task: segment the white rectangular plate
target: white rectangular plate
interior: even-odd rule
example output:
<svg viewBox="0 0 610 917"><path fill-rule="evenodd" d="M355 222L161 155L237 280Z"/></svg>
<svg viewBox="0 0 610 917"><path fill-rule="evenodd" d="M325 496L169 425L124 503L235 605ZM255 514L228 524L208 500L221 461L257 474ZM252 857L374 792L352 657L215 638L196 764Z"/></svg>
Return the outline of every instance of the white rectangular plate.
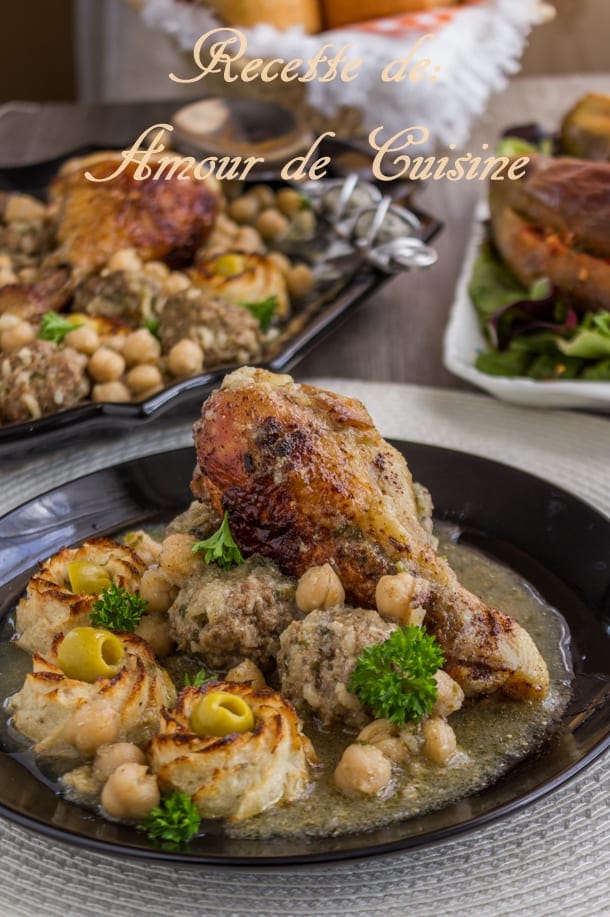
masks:
<svg viewBox="0 0 610 917"><path fill-rule="evenodd" d="M484 235L484 221L488 216L487 203L481 202L476 209L474 221L462 271L457 284L448 324L445 331L443 352L445 367L459 377L505 401L533 407L572 408L585 408L610 412L610 382L598 382L573 380L541 381L518 377L514 378L494 376L480 372L474 365L478 355L486 346L468 290L469 281L478 250Z"/></svg>

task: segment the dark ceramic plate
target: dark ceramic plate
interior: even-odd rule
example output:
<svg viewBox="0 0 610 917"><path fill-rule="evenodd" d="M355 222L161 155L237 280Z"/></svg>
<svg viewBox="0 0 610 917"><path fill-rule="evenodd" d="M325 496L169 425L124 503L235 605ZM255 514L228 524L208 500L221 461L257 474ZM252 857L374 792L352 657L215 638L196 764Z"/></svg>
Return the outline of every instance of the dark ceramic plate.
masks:
<svg viewBox="0 0 610 917"><path fill-rule="evenodd" d="M125 404L85 402L69 409L31 421L0 426L0 458L19 456L35 449L52 447L67 440L72 443L103 431L119 432L130 430L168 414L194 417L206 395L219 384L225 374L237 366L225 366L215 370L171 385L144 401ZM311 299L298 306L263 360L255 364L276 372L288 372L320 342L350 316L356 307L389 279L389 275L370 266L357 272L348 273L340 280L324 284ZM94 152L100 147L87 146L53 159L29 165L0 168L0 190L17 191L43 198L49 183L63 162L70 158ZM429 242L437 235L442 226L440 222L414 205L410 199L411 188L403 183L394 183L393 194L397 202L411 210L420 221L422 241Z"/></svg>
<svg viewBox="0 0 610 917"><path fill-rule="evenodd" d="M360 857L427 845L462 833L517 810L559 787L610 746L610 522L584 503L544 481L514 469L462 453L411 443L399 443L416 478L426 484L434 495L438 518L459 524L464 540L522 573L564 616L569 624L575 673L573 695L558 732L550 737L540 751L523 760L493 786L438 811L369 832L338 837L295 840L237 841L220 834L194 840L186 853L155 850L136 829L106 821L64 801L20 759L0 750L0 813L11 820L55 838L101 852L227 866L280 866ZM129 526L164 520L186 506L195 454L189 448L131 461L81 478L28 502L0 519L0 615L9 614L37 562L63 546L94 535L109 534Z"/></svg>

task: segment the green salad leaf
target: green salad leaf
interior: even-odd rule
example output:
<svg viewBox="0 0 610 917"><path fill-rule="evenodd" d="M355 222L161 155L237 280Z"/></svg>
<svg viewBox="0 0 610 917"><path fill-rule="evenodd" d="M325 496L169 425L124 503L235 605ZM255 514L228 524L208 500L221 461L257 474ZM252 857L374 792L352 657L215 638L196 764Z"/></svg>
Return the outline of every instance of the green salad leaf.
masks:
<svg viewBox="0 0 610 917"><path fill-rule="evenodd" d="M602 359L610 357L610 312L589 313L578 327L574 336L569 341L559 340L558 345L561 352L569 356L580 357L587 359Z"/></svg>
<svg viewBox="0 0 610 917"><path fill-rule="evenodd" d="M556 294L546 278L541 278L526 290L503 262L489 241L485 241L480 248L469 283L469 293L478 317L481 329L489 345L475 360L475 367L485 374L510 378L525 377L542 381L581 379L592 381L606 381L610 375L610 311L591 313L579 316L571 305Z"/></svg>

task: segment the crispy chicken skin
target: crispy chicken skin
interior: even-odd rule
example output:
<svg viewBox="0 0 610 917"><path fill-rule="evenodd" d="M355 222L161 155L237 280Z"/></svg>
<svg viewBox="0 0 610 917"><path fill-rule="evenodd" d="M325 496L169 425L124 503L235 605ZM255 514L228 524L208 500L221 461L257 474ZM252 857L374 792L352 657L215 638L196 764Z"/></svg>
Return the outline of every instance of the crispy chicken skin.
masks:
<svg viewBox="0 0 610 917"><path fill-rule="evenodd" d="M349 602L367 608L375 608L375 585L382 575L404 569L430 583L430 595L424 624L437 636L446 656L446 669L468 693L482 693L500 688L513 697L534 698L545 694L549 686L546 666L528 634L513 619L489 607L462 587L445 560L436 554L433 540L419 522L411 474L402 456L382 439L361 402L291 381L291 377L245 367L227 376L221 389L213 393L203 406L201 419L195 426L198 465L191 486L195 496L209 493L220 508L228 510L232 535L246 554L258 553L271 558L288 574L299 576L311 566L331 562L341 579Z"/></svg>
<svg viewBox="0 0 610 917"><path fill-rule="evenodd" d="M189 177L181 180L175 175L170 178L135 180L134 175L136 164L129 163L119 175L107 182L94 182L84 177L87 170L98 179L110 175L116 170L117 162L109 159L90 163L59 176L51 186L51 200L57 209L59 256L86 274L102 266L118 250L134 247L143 260L162 259L175 266L187 263L211 228L217 207L217 195L204 183Z"/></svg>

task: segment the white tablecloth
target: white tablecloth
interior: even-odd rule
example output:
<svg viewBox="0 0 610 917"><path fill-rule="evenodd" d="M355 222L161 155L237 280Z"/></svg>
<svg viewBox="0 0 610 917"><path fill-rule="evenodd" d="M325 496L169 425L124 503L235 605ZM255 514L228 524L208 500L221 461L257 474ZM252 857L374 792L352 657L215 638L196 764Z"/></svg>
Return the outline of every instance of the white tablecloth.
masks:
<svg viewBox="0 0 610 917"><path fill-rule="evenodd" d="M138 915L188 917L199 915L307 915L382 915L436 917L501 917L505 915L592 917L610 914L610 757L605 755L569 784L516 815L435 847L357 862L269 871L181 867L100 856L52 841L0 820L0 916L5 917L101 917ZM325 379L325 386L363 399L384 435L449 447L493 458L544 477L610 514L610 426L606 420L573 413L533 411L505 405L481 396L421 388ZM55 485L82 474L135 456L191 443L190 425L176 423L144 430L129 437L43 455L0 472L0 492L3 511Z"/></svg>

